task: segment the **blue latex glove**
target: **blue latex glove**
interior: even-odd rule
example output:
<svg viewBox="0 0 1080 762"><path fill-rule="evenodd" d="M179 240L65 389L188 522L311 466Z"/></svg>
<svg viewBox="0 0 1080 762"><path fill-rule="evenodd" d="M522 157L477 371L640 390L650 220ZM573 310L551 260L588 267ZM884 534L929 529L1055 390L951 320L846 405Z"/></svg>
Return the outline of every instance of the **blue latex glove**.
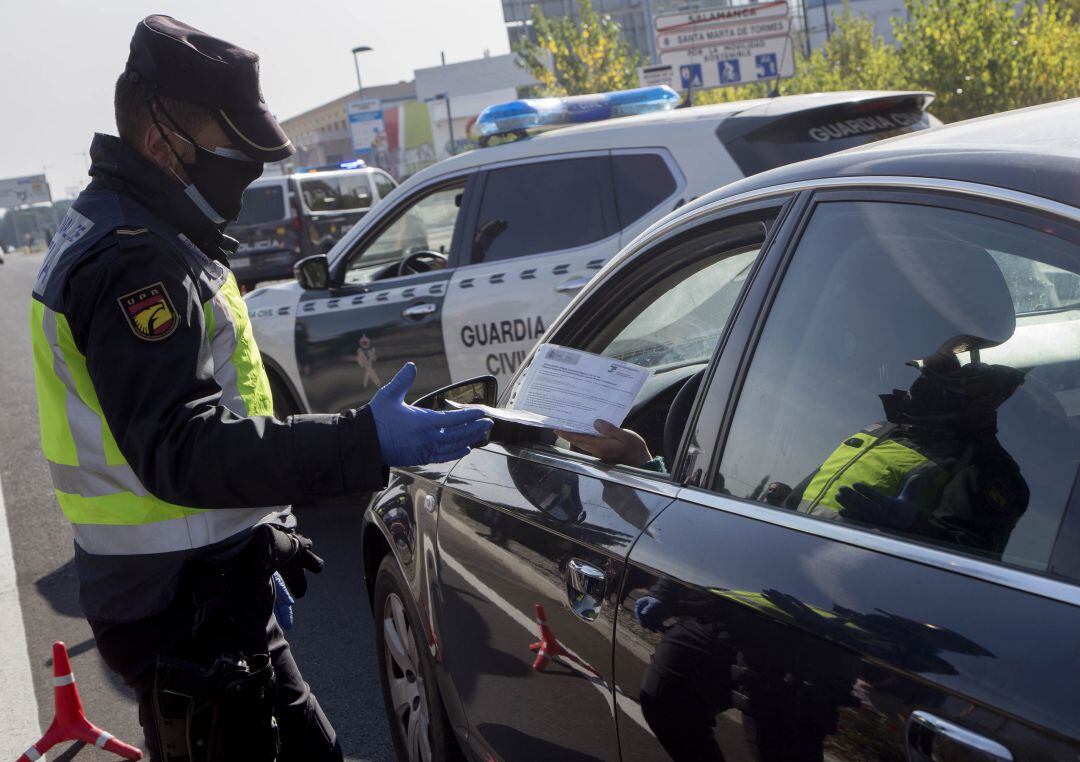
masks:
<svg viewBox="0 0 1080 762"><path fill-rule="evenodd" d="M295 603L295 600L281 576L278 572L274 572L271 578L273 582L275 590L274 613L282 630L287 631L291 629L294 622L292 608Z"/></svg>
<svg viewBox="0 0 1080 762"><path fill-rule="evenodd" d="M887 495L864 483L855 483L850 487L844 486L839 489L836 498L841 507L839 515L844 519L902 531L910 529L918 517L922 493L935 480L932 472L925 471L908 476L901 486L900 494L894 497Z"/></svg>
<svg viewBox="0 0 1080 762"><path fill-rule="evenodd" d="M635 617L640 624L647 629L658 632L664 631L663 621L667 618L667 606L661 599L651 596L644 596L636 600L634 611Z"/></svg>
<svg viewBox="0 0 1080 762"><path fill-rule="evenodd" d="M376 393L369 404L374 417L383 463L388 466L408 466L456 460L468 454L471 446L481 443L494 424L480 410L470 409L442 412L413 407L403 402L415 379L417 366L408 362L390 382Z"/></svg>

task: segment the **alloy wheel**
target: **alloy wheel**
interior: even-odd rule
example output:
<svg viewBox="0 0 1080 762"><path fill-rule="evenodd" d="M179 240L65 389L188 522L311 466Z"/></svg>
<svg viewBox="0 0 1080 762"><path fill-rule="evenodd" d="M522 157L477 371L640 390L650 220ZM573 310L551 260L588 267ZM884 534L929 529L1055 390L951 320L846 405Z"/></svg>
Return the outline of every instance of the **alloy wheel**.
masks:
<svg viewBox="0 0 1080 762"><path fill-rule="evenodd" d="M416 640L402 601L396 593L391 592L386 598L383 608L383 630L386 655L385 662L386 675L392 702L394 718L404 739L410 762L430 762L432 755L429 733L430 716Z"/></svg>

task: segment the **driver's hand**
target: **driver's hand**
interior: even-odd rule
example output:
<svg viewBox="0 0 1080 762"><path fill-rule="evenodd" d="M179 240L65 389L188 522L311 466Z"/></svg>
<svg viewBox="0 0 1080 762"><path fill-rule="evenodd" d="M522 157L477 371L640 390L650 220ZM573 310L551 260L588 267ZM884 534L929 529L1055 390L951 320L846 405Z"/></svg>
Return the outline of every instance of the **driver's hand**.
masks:
<svg viewBox="0 0 1080 762"><path fill-rule="evenodd" d="M599 435L590 435L570 432L556 431L557 434L581 450L605 462L637 467L647 463L653 458L647 445L641 436L631 430L619 428L604 420L596 420L593 424Z"/></svg>

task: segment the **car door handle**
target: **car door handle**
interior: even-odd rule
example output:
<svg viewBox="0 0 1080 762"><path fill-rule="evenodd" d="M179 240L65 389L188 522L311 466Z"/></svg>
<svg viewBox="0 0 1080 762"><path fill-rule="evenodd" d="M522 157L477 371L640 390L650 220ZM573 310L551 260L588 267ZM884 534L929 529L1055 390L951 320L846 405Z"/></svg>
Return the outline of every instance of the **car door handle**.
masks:
<svg viewBox="0 0 1080 762"><path fill-rule="evenodd" d="M419 303L406 308L401 313L403 317L414 318L422 317L434 313L437 309L437 305L430 303Z"/></svg>
<svg viewBox="0 0 1080 762"><path fill-rule="evenodd" d="M959 747L969 753L974 752L977 758L993 762L1013 762L1013 757L1010 751L1001 744L927 712L918 709L910 715L907 724L907 745L909 762L929 762L941 758L942 752L949 754L945 747Z"/></svg>
<svg viewBox="0 0 1080 762"><path fill-rule="evenodd" d="M571 559L567 566L567 577L566 584L568 600L573 613L586 621L595 621L606 595L607 577L603 571L583 561L576 559Z"/></svg>
<svg viewBox="0 0 1080 762"><path fill-rule="evenodd" d="M555 290L560 293L574 293L582 289L589 282L590 278L586 276L579 276L556 286Z"/></svg>

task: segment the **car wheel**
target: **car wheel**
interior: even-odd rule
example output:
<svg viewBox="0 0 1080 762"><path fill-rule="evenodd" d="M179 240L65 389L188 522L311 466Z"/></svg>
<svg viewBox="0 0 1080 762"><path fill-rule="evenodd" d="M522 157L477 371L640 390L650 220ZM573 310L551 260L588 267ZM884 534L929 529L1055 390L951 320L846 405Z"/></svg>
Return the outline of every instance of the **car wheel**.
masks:
<svg viewBox="0 0 1080 762"><path fill-rule="evenodd" d="M463 759L437 688L431 656L426 646L418 612L393 556L388 554L381 562L376 578L374 605L376 648L384 700L392 737L398 759L413 762L434 762Z"/></svg>

